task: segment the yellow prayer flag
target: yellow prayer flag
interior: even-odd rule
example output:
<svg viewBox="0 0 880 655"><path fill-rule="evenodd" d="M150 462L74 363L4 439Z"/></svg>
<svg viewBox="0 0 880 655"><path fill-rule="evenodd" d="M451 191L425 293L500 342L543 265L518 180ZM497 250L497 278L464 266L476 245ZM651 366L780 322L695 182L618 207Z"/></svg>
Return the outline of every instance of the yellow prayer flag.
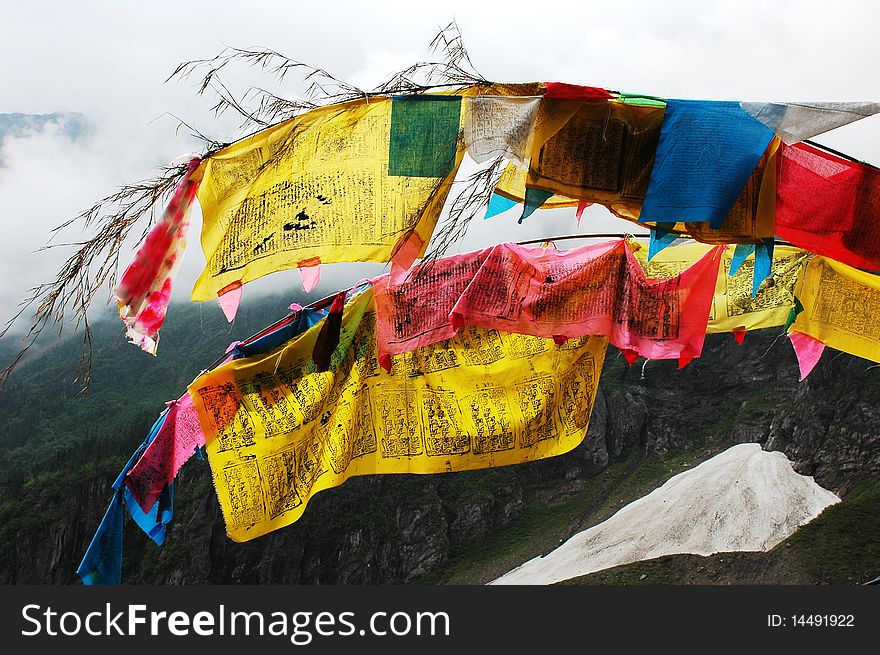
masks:
<svg viewBox="0 0 880 655"><path fill-rule="evenodd" d="M511 161L506 166L493 192L521 204L525 203L526 183L527 171ZM578 207L579 200L559 195L553 195L541 204L541 209L548 209L568 207Z"/></svg>
<svg viewBox="0 0 880 655"><path fill-rule="evenodd" d="M763 282L756 295L752 296L754 257L748 257L733 277L728 274L735 247L731 246L725 250L719 271L707 333L720 333L729 332L742 327L751 330L785 325L792 307L809 253L795 247L777 246L774 250L773 263L770 276ZM661 278L673 277L690 266L706 253L712 246L699 243L690 243L665 248L647 262L647 248L640 247L634 254L649 276Z"/></svg>
<svg viewBox="0 0 880 655"><path fill-rule="evenodd" d="M554 99L541 98L533 123L532 131L522 140L529 151L528 156L534 158L544 143L563 128L573 116L585 103L580 100ZM524 203L525 199L528 171L518 165L513 161L509 161L495 189L496 193L513 201ZM567 207L578 207L578 196L565 194L564 192L553 189L554 195L546 199L540 206L544 209Z"/></svg>
<svg viewBox="0 0 880 655"><path fill-rule="evenodd" d="M880 315L876 312L880 302L880 277L820 256L814 256L807 267L799 297L804 308L798 315L790 331L804 333L835 349L876 362L880 362Z"/></svg>
<svg viewBox="0 0 880 655"><path fill-rule="evenodd" d="M317 373L311 356L321 323L267 355L233 361L199 377L189 388L206 438L208 457L230 538L244 542L297 521L312 495L357 475L381 473L436 473L468 470L526 462L565 453L580 443L586 434L608 341L598 336L573 339L558 348L552 340L465 327L455 338L393 357L390 374L378 367L373 290L369 290L351 301L344 311L342 333L328 372Z"/></svg>
<svg viewBox="0 0 880 655"><path fill-rule="evenodd" d="M590 202L601 203L613 211L636 217L646 192L664 114L664 107L635 106L613 101L593 102L545 99L541 108L557 119L536 122L534 142L527 179L528 187Z"/></svg>
<svg viewBox="0 0 880 655"><path fill-rule="evenodd" d="M231 145L207 157L201 167L202 180L198 193L203 215L202 246L208 264L193 289L193 300L209 300L230 283L250 281L275 271L297 267L299 262L317 257L323 263L347 261L389 261L399 240L413 229L418 236L424 253L464 152L458 145L461 105L459 97L448 95L395 98L375 98L353 101L312 110ZM393 118L393 106L402 119Z"/></svg>

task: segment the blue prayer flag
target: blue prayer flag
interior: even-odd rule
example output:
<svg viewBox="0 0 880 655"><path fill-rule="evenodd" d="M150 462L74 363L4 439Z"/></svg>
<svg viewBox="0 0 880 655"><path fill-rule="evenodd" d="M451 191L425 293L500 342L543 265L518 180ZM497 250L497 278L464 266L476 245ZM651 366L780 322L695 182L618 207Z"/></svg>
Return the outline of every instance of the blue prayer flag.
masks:
<svg viewBox="0 0 880 655"><path fill-rule="evenodd" d="M170 504L173 500L170 487L165 488L160 499L148 513L144 513L130 493L124 485L125 477L141 456L146 448L155 438L169 413L167 408L155 421L148 435L130 458L112 485L115 492L106 511L77 571L85 585L102 584L119 584L121 580L123 500L124 498L129 512L144 532L160 546L165 537L165 527L174 513Z"/></svg>
<svg viewBox="0 0 880 655"><path fill-rule="evenodd" d="M774 238L765 239L755 247L755 264L753 278L753 285L752 296L756 295L761 284L771 274L774 248Z"/></svg>
<svg viewBox="0 0 880 655"><path fill-rule="evenodd" d="M552 192L527 187L524 200L525 203L523 212L517 223L521 223L537 209L541 207L548 199L554 195Z"/></svg>
<svg viewBox="0 0 880 655"><path fill-rule="evenodd" d="M493 217L506 211L519 204L515 201L494 192L490 198L486 212L484 216L484 220Z"/></svg>
<svg viewBox="0 0 880 655"><path fill-rule="evenodd" d="M738 102L668 100L647 192L639 218L640 222L709 222L713 229L720 229L775 133L744 111Z"/></svg>
<svg viewBox="0 0 880 655"><path fill-rule="evenodd" d="M755 252L755 244L737 244L731 261L729 272L729 276L734 276L747 258L753 253Z"/></svg>
<svg viewBox="0 0 880 655"><path fill-rule="evenodd" d="M650 234L648 260L649 261L658 253L678 239L679 235L670 231L674 223L667 223L665 224L658 224L651 230Z"/></svg>
<svg viewBox="0 0 880 655"><path fill-rule="evenodd" d="M297 319L249 343L236 345L231 352L233 359L257 355L269 352L279 347L291 339L303 333L322 319L326 314L325 310L306 307L301 310Z"/></svg>
<svg viewBox="0 0 880 655"><path fill-rule="evenodd" d="M121 580L122 548L123 529L122 520L122 491L116 490L102 520L76 572L86 585L113 584L119 584Z"/></svg>

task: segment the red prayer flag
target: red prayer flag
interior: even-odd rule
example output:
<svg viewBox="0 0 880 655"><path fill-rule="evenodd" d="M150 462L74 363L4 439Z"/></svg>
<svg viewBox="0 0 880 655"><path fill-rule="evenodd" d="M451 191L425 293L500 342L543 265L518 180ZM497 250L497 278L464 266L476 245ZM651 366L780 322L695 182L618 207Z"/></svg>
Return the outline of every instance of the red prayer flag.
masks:
<svg viewBox="0 0 880 655"><path fill-rule="evenodd" d="M614 97L610 92L602 88L585 86L556 82L545 82L546 91L543 97L550 98L580 100L588 100L598 101L610 99Z"/></svg>
<svg viewBox="0 0 880 655"><path fill-rule="evenodd" d="M789 147L782 146L777 179L776 234L797 246L857 268L880 271L880 170L866 164L848 160L807 144L799 143Z"/></svg>

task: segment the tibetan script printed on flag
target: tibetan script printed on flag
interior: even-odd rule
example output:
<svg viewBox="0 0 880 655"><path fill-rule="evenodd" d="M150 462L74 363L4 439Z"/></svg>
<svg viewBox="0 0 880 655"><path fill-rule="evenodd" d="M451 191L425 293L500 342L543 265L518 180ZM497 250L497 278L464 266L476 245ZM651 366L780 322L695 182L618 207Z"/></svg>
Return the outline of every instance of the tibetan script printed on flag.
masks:
<svg viewBox="0 0 880 655"><path fill-rule="evenodd" d="M394 357L388 374L378 364L373 293L371 289L352 300L345 310L341 337L328 371L317 373L311 355L320 324L278 349L261 356L235 360L199 377L189 388L205 435L207 452L229 536L236 541L246 541L297 521L314 493L339 485L352 476L379 473L434 473L475 469L531 461L567 452L579 444L586 434L607 343L602 337L579 338L559 347L549 340L475 328L464 329L452 339Z"/></svg>
<svg viewBox="0 0 880 655"><path fill-rule="evenodd" d="M208 263L193 290L193 300L209 300L229 284L249 281L275 271L297 267L298 262L316 257L323 263L346 261L389 261L402 238L414 230L423 245L429 241L464 151L458 147L461 98L453 96L421 96L402 99L380 98L354 101L312 110L227 147L206 158L202 166L203 179L198 194L204 219L201 243ZM426 136L425 125L436 127Z"/></svg>

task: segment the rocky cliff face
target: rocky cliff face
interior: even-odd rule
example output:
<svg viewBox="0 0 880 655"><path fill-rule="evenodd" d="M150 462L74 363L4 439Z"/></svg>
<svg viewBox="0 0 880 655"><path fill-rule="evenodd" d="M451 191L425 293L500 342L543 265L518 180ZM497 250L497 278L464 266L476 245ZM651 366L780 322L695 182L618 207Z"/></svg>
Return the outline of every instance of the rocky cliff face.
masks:
<svg viewBox="0 0 880 655"><path fill-rule="evenodd" d="M243 545L228 540L205 462L189 463L177 485L176 516L165 546L158 550L128 523L123 573L126 581L156 583L411 583L429 579L458 553L518 519L523 509L524 489L528 488L540 502L555 503L572 495L617 458L693 449L714 441L720 448L732 443L759 442L766 449L784 451L801 474L813 475L822 486L843 495L857 480L880 472L880 372L866 361L829 351L807 381L799 383L795 357L788 342L770 330L749 334L741 347L728 335L709 336L702 358L679 371L674 362L637 362L631 369L613 348L609 352L587 438L571 453L550 460L492 470L433 476L382 476L357 478L315 497L304 517L294 525ZM96 471L92 479L81 482L66 495L58 489L32 488L24 509L4 508L6 543L0 545L4 566L0 576L2 583L69 583L77 580L74 572L109 497L109 473Z"/></svg>

